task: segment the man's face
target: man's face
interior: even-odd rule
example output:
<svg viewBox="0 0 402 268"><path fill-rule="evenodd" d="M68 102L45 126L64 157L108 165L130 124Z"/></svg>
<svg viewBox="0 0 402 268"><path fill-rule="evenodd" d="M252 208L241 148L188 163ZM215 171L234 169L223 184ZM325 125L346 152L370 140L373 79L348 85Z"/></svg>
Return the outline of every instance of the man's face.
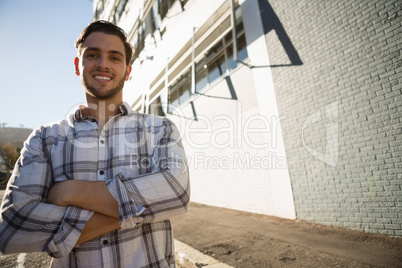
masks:
<svg viewBox="0 0 402 268"><path fill-rule="evenodd" d="M99 99L107 99L115 96L119 94L122 95L122 89L124 85L124 81L128 80L131 70L131 66L126 66L125 56L125 51L123 43L117 36L107 34L100 32L94 32L88 36L82 46L80 56L75 62L76 74L81 76L82 82L86 90L86 94Z"/></svg>

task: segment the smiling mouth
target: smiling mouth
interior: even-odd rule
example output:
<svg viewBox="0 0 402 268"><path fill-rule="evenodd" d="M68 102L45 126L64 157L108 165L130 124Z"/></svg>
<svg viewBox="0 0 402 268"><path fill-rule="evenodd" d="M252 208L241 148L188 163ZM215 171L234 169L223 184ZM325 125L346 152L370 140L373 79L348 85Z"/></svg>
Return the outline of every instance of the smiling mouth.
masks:
<svg viewBox="0 0 402 268"><path fill-rule="evenodd" d="M110 77L102 76L94 76L95 79L100 80L106 81L110 81L112 79Z"/></svg>

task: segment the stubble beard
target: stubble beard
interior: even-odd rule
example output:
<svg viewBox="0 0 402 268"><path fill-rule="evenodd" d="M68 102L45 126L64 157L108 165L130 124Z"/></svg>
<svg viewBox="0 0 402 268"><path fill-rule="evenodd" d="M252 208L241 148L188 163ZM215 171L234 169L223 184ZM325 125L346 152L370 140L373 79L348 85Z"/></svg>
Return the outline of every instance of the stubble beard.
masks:
<svg viewBox="0 0 402 268"><path fill-rule="evenodd" d="M87 80L85 76L84 75L82 83L89 93L90 93L95 97L99 99L108 99L116 95L121 92L124 86L124 84L125 80L124 77L120 80L117 86L113 88L102 93L101 90L102 89L99 89L90 85Z"/></svg>

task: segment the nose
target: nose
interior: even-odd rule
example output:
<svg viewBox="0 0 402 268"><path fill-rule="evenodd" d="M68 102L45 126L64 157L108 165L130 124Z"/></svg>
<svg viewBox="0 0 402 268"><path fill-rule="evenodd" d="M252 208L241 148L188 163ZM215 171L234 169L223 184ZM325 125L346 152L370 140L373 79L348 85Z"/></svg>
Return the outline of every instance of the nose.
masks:
<svg viewBox="0 0 402 268"><path fill-rule="evenodd" d="M102 55L98 57L97 66L100 69L108 69L109 67L107 61L107 57L103 55Z"/></svg>

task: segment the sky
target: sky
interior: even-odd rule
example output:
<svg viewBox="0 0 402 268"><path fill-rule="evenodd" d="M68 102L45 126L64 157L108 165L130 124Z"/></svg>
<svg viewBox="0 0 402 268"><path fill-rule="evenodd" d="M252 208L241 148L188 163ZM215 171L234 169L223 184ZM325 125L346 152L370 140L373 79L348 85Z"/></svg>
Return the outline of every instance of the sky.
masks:
<svg viewBox="0 0 402 268"><path fill-rule="evenodd" d="M6 123L5 127L13 127L36 128L43 124L64 119L77 105L85 103L85 95L79 77L74 74L74 58L76 54L74 43L82 31L92 20L92 0L0 0L0 125Z"/></svg>

